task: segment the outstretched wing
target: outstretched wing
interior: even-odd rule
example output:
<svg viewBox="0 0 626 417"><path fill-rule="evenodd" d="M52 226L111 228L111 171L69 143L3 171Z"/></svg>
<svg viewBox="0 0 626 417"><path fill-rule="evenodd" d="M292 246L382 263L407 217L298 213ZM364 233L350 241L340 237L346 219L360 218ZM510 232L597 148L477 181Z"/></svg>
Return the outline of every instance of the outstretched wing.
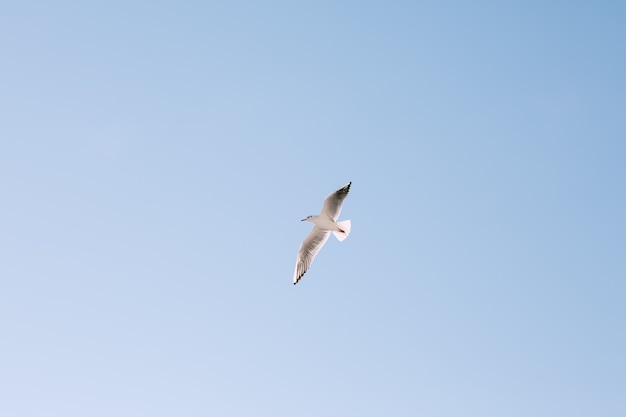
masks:
<svg viewBox="0 0 626 417"><path fill-rule="evenodd" d="M347 196L351 185L351 181L349 183L326 197L322 210L320 215L324 215L329 217L335 222L339 216L344 201Z"/></svg>
<svg viewBox="0 0 626 417"><path fill-rule="evenodd" d="M298 254L294 272L293 281L294 285L299 281L309 268L317 254L324 245L328 239L331 231L325 231L315 225L309 235L305 238L300 247Z"/></svg>

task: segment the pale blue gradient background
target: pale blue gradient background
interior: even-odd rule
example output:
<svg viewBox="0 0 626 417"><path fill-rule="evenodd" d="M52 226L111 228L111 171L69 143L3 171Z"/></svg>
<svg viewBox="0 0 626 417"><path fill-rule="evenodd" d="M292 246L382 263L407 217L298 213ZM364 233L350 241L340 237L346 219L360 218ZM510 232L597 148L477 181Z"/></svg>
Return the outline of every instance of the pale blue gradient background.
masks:
<svg viewBox="0 0 626 417"><path fill-rule="evenodd" d="M268 1L264 2L4 1L0 15L0 339L0 416L333 416L620 417L626 415L626 5L623 1L427 2ZM291 281L298 246L311 227L298 220L319 210L325 195L349 181L354 181L341 218L353 221L352 236L341 244L332 237L304 279L294 288Z"/></svg>

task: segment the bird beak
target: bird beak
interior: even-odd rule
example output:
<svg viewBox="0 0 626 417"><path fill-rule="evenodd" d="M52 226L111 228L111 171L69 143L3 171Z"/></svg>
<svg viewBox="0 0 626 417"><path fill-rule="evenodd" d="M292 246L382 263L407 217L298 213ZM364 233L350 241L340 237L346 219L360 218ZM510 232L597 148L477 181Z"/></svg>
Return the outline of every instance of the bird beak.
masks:
<svg viewBox="0 0 626 417"><path fill-rule="evenodd" d="M305 221L308 219L306 218L305 218L300 221Z"/></svg>

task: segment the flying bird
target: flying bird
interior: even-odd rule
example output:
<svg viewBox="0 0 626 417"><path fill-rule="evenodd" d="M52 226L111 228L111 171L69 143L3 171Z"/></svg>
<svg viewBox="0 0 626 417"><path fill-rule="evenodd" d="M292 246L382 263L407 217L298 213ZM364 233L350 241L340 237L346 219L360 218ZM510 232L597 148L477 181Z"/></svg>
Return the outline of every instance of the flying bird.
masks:
<svg viewBox="0 0 626 417"><path fill-rule="evenodd" d="M301 245L298 254L294 272L293 281L294 286L298 282L307 271L317 254L327 241L331 231L339 241L343 241L348 237L351 227L351 220L337 222L344 201L347 196L351 185L351 181L348 184L328 195L324 201L324 205L319 215L309 215L301 221L308 221L314 224L313 228L310 233L304 240Z"/></svg>

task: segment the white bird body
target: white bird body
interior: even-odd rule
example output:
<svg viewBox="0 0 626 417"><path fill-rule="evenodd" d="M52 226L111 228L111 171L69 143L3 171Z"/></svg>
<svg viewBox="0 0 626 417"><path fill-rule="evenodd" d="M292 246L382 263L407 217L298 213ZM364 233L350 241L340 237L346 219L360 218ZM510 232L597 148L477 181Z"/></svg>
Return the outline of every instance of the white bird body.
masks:
<svg viewBox="0 0 626 417"><path fill-rule="evenodd" d="M308 217L303 221L309 221L318 227L324 230L331 231L340 231L338 224L332 219L325 216L313 215Z"/></svg>
<svg viewBox="0 0 626 417"><path fill-rule="evenodd" d="M311 215L301 220L312 222L314 226L312 230L302 243L299 250L293 277L294 286L301 279L308 269L319 251L327 241L331 231L339 241L345 240L349 235L351 228L351 221L347 220L339 222L336 221L341 211L343 202L349 191L351 182L331 194L325 199L323 208L319 215Z"/></svg>

